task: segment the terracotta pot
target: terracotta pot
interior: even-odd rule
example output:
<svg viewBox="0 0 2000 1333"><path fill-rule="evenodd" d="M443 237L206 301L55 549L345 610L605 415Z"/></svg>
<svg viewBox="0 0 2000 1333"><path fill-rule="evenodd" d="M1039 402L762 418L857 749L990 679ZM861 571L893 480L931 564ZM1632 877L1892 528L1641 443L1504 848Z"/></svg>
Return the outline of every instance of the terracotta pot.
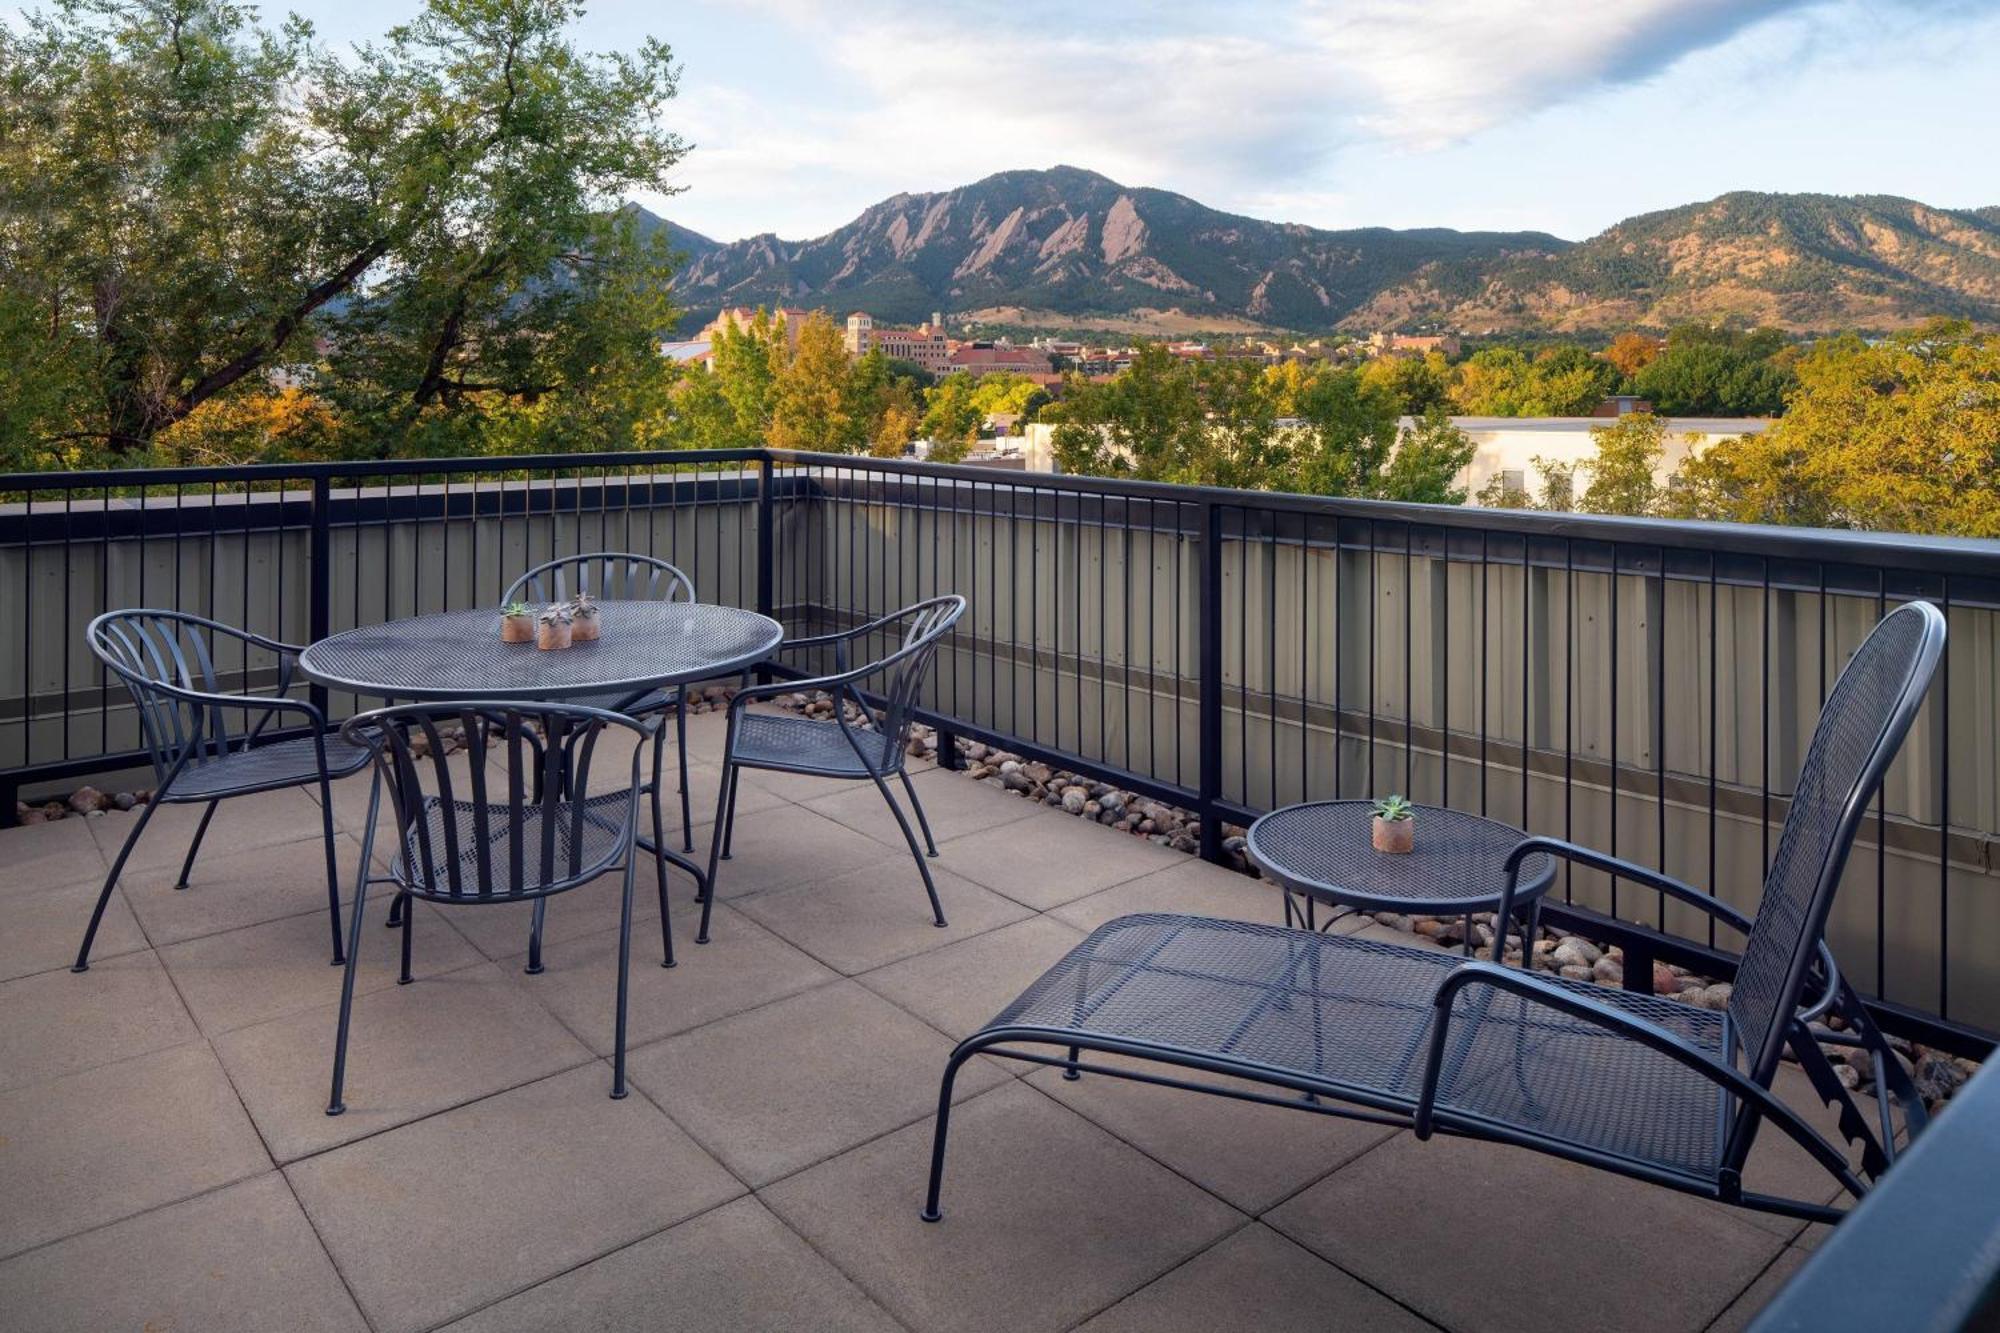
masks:
<svg viewBox="0 0 2000 1333"><path fill-rule="evenodd" d="M576 615L571 624L571 637L574 642L595 641L600 635L600 617L595 609Z"/></svg>
<svg viewBox="0 0 2000 1333"><path fill-rule="evenodd" d="M1401 854L1413 851L1414 831L1414 819L1389 820L1376 815L1372 820L1372 843L1374 850L1381 853Z"/></svg>
<svg viewBox="0 0 2000 1333"><path fill-rule="evenodd" d="M504 643L519 644L531 643L536 640L536 622L532 615L503 616L501 623L501 638Z"/></svg>
<svg viewBox="0 0 2000 1333"><path fill-rule="evenodd" d="M538 624L536 643L539 650L556 650L569 648L572 643L572 626L569 622L559 621L545 621Z"/></svg>

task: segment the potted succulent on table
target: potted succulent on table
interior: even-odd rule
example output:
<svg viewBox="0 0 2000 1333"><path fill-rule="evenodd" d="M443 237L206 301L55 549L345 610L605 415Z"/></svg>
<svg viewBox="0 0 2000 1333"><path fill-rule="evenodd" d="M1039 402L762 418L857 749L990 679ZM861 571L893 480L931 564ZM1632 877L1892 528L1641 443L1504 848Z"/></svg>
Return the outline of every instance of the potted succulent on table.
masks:
<svg viewBox="0 0 2000 1333"><path fill-rule="evenodd" d="M572 622L571 633L573 642L595 641L600 635L600 605L581 587L568 604Z"/></svg>
<svg viewBox="0 0 2000 1333"><path fill-rule="evenodd" d="M534 609L524 601L517 600L506 603L501 610L501 638L504 643L522 644L534 642L536 638L536 622Z"/></svg>
<svg viewBox="0 0 2000 1333"><path fill-rule="evenodd" d="M1375 852L1401 854L1413 851L1414 831L1414 806L1401 794L1394 794L1374 802L1372 824L1372 844Z"/></svg>
<svg viewBox="0 0 2000 1333"><path fill-rule="evenodd" d="M539 650L555 650L570 648L572 641L572 621L569 608L562 604L553 604L543 609L538 618L536 643Z"/></svg>

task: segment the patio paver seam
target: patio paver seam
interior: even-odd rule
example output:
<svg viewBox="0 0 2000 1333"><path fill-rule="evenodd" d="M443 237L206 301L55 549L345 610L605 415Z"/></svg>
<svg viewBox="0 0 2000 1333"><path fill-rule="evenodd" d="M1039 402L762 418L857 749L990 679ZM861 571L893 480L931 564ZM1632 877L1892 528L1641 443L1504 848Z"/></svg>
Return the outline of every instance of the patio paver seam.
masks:
<svg viewBox="0 0 2000 1333"><path fill-rule="evenodd" d="M327 1244L318 1224L298 1193L290 1175L280 1167L276 1171L331 1267L364 1325L373 1332L378 1327L366 1310L338 1258Z"/></svg>

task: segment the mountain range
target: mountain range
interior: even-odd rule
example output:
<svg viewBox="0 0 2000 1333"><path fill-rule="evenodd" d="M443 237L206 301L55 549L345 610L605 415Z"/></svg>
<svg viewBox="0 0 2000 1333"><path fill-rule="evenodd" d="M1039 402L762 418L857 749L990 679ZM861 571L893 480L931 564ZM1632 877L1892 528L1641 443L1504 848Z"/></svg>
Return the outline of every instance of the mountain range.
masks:
<svg viewBox="0 0 2000 1333"><path fill-rule="evenodd" d="M895 195L820 238L789 242L768 233L724 244L639 210L641 228L663 227L684 259L673 285L688 328L703 324L722 306L782 305L831 310L865 309L879 321L914 323L942 310L954 321L1129 332L1327 331L1443 327L1471 331L1604 331L1710 319L1806 331L1901 328L1943 314L2000 326L2000 206L1955 211L1897 197L1742 192L1625 220L1580 243L1539 232L1466 232L1443 228L1326 230L1230 215L1168 191L1127 187L1092 171L1060 168L1004 172L948 192Z"/></svg>

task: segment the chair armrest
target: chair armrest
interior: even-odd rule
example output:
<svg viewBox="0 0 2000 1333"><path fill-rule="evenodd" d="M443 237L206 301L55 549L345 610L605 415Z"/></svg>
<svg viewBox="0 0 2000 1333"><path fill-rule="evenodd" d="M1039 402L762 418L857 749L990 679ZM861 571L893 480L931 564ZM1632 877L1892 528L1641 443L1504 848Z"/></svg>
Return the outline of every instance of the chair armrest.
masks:
<svg viewBox="0 0 2000 1333"><path fill-rule="evenodd" d="M1470 960L1456 967L1441 983L1433 998L1432 1036L1419 1101L1411 1124L1418 1138L1427 1139L1435 1131L1438 1092L1454 1002L1459 992L1474 985L1507 992L1638 1043L1689 1068L1751 1105L1794 1139L1858 1198L1866 1190L1843 1156L1784 1103L1732 1065L1709 1054L1678 1035L1627 1012L1529 972L1481 960Z"/></svg>
<svg viewBox="0 0 2000 1333"><path fill-rule="evenodd" d="M327 726L323 711L309 701L277 695L245 695L191 690L161 682L148 680L141 683L141 688L186 702L208 706L252 710L288 710L302 713L315 721L322 731Z"/></svg>
<svg viewBox="0 0 2000 1333"><path fill-rule="evenodd" d="M1655 869L1578 844L1553 837L1531 836L1516 845L1505 862L1510 888L1521 864L1531 855L1546 854L1623 878L1629 878L1703 910L1746 934L1752 925L1749 918L1706 892Z"/></svg>

